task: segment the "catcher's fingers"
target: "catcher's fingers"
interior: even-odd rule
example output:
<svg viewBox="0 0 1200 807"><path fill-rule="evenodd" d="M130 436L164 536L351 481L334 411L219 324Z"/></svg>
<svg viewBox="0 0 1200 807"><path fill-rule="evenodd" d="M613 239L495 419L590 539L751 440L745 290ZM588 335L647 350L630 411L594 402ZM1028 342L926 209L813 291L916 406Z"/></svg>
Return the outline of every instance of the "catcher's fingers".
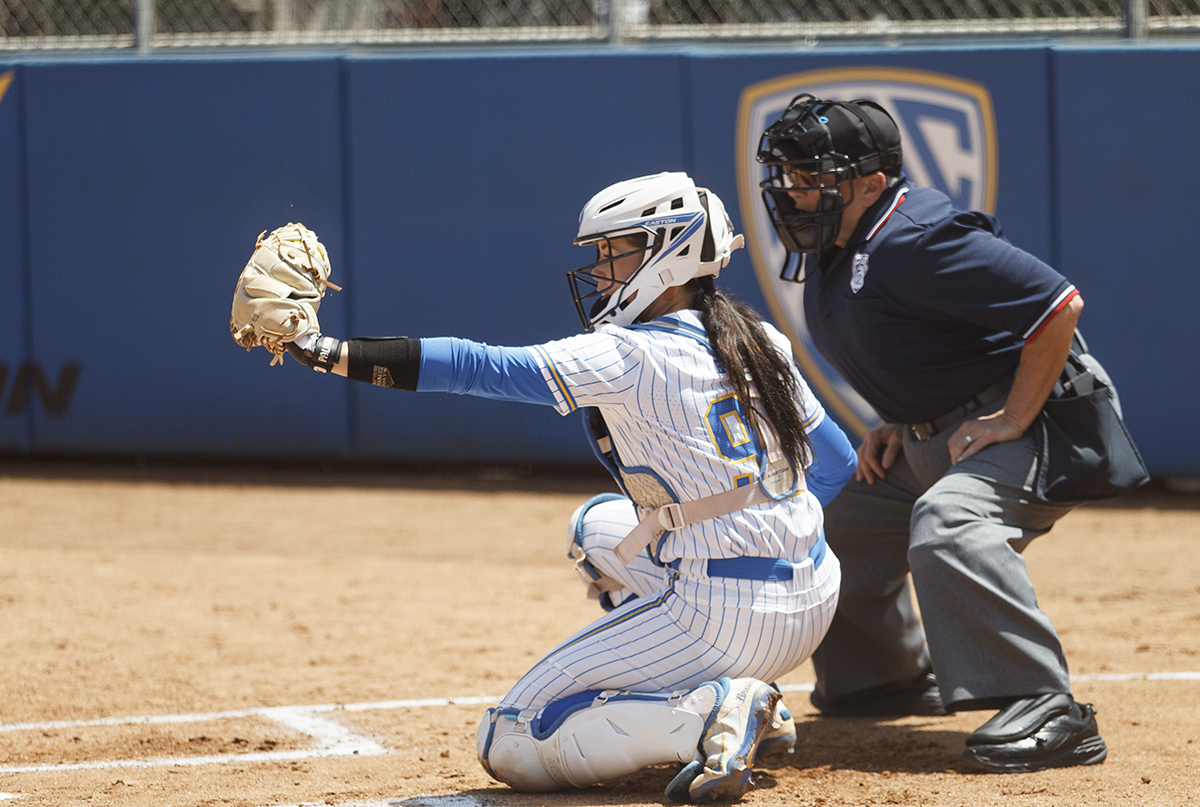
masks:
<svg viewBox="0 0 1200 807"><path fill-rule="evenodd" d="M875 480L885 478L887 470L891 468L902 449L903 438L900 426L886 425L868 431L858 451L859 462L855 474L856 480L874 484Z"/></svg>

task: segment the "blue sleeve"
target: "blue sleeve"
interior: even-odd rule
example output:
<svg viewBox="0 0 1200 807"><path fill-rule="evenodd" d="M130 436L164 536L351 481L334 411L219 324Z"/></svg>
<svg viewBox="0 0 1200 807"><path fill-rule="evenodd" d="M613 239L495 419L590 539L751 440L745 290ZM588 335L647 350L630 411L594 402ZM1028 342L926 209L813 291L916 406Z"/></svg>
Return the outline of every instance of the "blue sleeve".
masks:
<svg viewBox="0 0 1200 807"><path fill-rule="evenodd" d="M493 399L555 406L556 402L533 351L524 347L498 347L455 337L421 338L421 361L417 392L447 392Z"/></svg>
<svg viewBox="0 0 1200 807"><path fill-rule="evenodd" d="M813 450L814 460L806 472L808 488L818 499L823 508L829 505L854 473L857 467L857 455L845 433L830 417L826 416L819 425L808 434Z"/></svg>

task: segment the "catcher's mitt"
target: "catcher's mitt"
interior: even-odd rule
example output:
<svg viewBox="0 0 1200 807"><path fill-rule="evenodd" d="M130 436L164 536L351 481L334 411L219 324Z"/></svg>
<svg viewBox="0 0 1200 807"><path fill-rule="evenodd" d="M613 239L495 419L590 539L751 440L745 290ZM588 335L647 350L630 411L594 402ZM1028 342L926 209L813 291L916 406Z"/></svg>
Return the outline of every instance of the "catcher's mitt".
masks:
<svg viewBox="0 0 1200 807"><path fill-rule="evenodd" d="M282 362L286 344L310 333L320 333L317 312L327 287L341 291L340 287L328 281L331 269L327 252L313 231L298 223L291 223L267 233L260 234L254 252L238 280L232 304L230 330L234 340L248 350L261 345L274 354L271 365Z"/></svg>

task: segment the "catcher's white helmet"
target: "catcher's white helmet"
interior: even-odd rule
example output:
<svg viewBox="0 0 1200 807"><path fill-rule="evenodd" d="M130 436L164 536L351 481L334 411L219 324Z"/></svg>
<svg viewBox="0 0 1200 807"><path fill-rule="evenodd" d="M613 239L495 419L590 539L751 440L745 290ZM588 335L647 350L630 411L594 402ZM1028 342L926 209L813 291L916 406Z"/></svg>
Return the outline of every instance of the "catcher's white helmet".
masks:
<svg viewBox="0 0 1200 807"><path fill-rule="evenodd" d="M597 262L567 273L572 295L583 326L588 330L602 324L629 325L668 287L684 285L695 277L717 276L735 250L744 245L743 235L735 235L723 202L711 191L696 187L692 179L684 172L665 172L615 183L594 196L582 210L575 245L605 245ZM606 277L597 277L592 271L632 252L616 255L610 239L632 235L646 235L646 245L633 250L643 254L639 268L625 281L613 280L610 268Z"/></svg>

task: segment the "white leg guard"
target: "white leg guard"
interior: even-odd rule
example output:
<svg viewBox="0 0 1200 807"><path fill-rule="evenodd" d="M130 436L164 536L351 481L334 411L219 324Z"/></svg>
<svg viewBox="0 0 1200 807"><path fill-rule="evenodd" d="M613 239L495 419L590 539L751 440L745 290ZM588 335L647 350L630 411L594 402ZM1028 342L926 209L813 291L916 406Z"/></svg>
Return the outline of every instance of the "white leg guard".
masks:
<svg viewBox="0 0 1200 807"><path fill-rule="evenodd" d="M619 692L586 693L551 705L541 713L520 712L512 709L491 709L484 717L477 735L477 752L484 767L493 777L519 791L540 792L587 786L632 773L650 765L674 762L692 762L696 757L704 727L716 708L719 684L709 683L683 695L659 695ZM571 700L566 710L560 706Z"/></svg>

